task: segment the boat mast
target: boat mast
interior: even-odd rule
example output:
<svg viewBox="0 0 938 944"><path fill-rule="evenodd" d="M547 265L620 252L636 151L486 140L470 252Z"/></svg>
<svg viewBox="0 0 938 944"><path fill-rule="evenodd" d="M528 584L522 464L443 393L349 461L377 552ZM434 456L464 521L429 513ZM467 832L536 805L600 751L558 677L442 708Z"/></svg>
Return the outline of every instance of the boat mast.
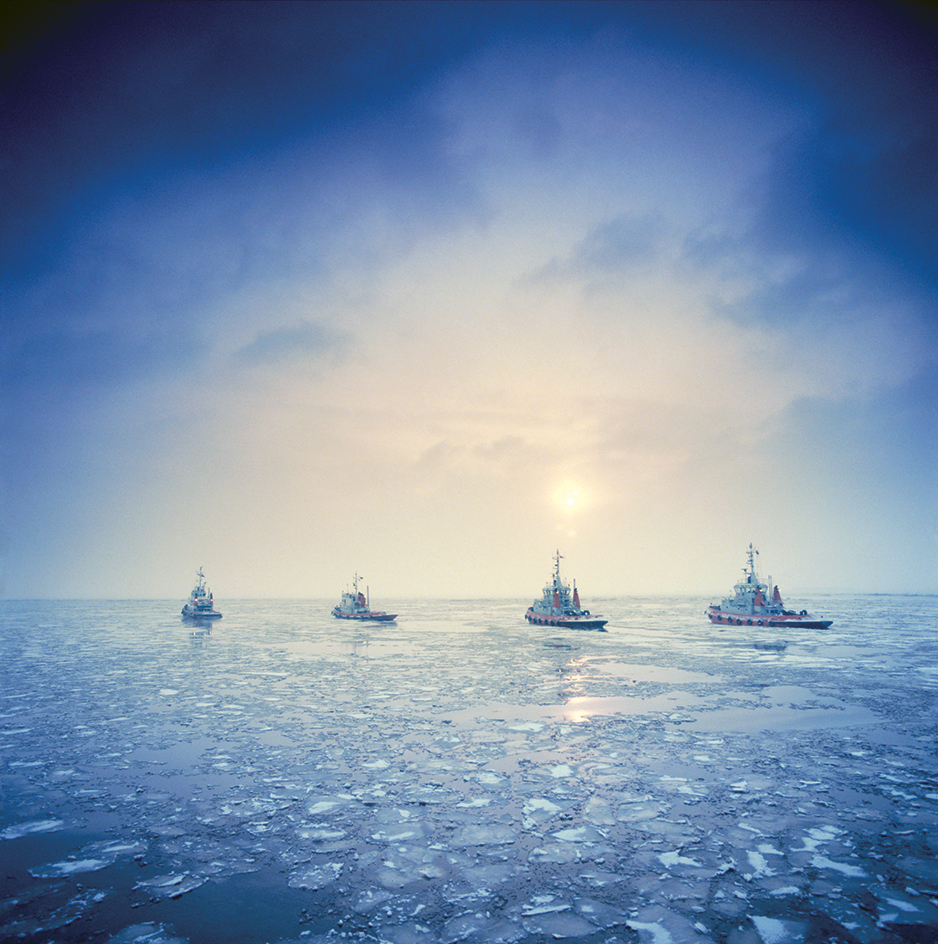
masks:
<svg viewBox="0 0 938 944"><path fill-rule="evenodd" d="M757 587L759 586L759 581L755 570L754 557L758 555L758 550L754 549L752 544L750 541L748 552L748 561L749 565L747 582Z"/></svg>

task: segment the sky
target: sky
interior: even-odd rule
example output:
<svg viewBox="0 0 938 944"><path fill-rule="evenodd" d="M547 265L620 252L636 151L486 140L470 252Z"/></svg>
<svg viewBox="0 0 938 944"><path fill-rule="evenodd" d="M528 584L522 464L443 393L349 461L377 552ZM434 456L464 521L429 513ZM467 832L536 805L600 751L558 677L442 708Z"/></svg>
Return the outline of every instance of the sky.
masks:
<svg viewBox="0 0 938 944"><path fill-rule="evenodd" d="M7 4L0 76L0 511L0 597L185 599L201 566L217 600L260 597L336 598L360 573L376 606L383 600L539 596L560 550L562 575L582 596L693 594L708 602L730 593L752 544L789 603L801 592L938 593L938 26L929 6L909 3L783 3L401 2Z"/></svg>

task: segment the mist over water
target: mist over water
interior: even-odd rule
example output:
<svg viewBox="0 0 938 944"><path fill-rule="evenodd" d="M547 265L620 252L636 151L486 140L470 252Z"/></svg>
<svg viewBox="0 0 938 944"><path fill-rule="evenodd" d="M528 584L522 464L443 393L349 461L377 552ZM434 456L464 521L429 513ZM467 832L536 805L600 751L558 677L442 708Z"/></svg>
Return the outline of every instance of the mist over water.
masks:
<svg viewBox="0 0 938 944"><path fill-rule="evenodd" d="M4 601L0 606L4 685L0 695L0 882L0 939L7 941L242 941L537 942L561 939L601 942L768 944L816 940L891 944L938 935L938 773L935 732L938 703L938 597L821 595L791 602L835 621L829 631L711 626L704 614L708 598L594 598L583 603L609 619L606 634L529 626L522 617L529 600L372 601L400 616L394 624L353 624L329 616L334 601L228 601L217 597L224 619L208 627L181 621L181 601Z"/></svg>

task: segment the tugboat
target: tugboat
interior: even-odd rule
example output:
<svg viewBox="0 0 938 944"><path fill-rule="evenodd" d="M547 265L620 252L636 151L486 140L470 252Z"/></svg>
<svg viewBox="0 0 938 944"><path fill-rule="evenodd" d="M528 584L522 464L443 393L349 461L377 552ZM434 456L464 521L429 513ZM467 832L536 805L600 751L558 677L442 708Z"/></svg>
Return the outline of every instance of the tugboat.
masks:
<svg viewBox="0 0 938 944"><path fill-rule="evenodd" d="M832 620L819 619L802 610L797 612L785 608L778 588L773 584L770 576L768 584L761 583L755 572L754 557L758 553L750 542L748 553L748 567L744 568L744 579L734 585L735 595L731 598L724 598L721 605L712 604L708 607L707 616L714 624L775 627L796 626L815 629L825 629L832 625Z"/></svg>
<svg viewBox="0 0 938 944"><path fill-rule="evenodd" d="M201 566L197 574L198 582L192 591L188 602L182 609L181 614L183 618L197 620L214 620L222 618L222 614L214 608L212 591L204 585L204 576Z"/></svg>
<svg viewBox="0 0 938 944"><path fill-rule="evenodd" d="M337 618L355 620L389 622L396 620L396 614L389 614L383 611L371 611L369 599L358 590L358 581L362 578L356 572L353 583L354 590L343 592L341 602L332 609L332 615Z"/></svg>
<svg viewBox="0 0 938 944"><path fill-rule="evenodd" d="M572 596L569 585L563 584L560 575L559 562L562 557L558 550L555 555L555 566L551 583L544 587L542 599L534 601L525 614L525 618L530 624L545 625L579 629L595 629L604 631L607 620L591 616L590 611L581 608L578 592L574 581Z"/></svg>

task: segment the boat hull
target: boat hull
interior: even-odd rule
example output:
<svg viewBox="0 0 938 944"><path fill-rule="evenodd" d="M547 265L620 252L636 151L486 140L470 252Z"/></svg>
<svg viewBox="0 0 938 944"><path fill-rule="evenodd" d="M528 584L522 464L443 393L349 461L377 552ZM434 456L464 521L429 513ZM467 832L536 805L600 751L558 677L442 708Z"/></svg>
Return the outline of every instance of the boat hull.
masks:
<svg viewBox="0 0 938 944"><path fill-rule="evenodd" d="M576 629L592 629L605 631L604 627L608 621L604 619L595 618L590 616L557 616L538 613L529 607L524 617L530 624L553 626Z"/></svg>
<svg viewBox="0 0 938 944"><path fill-rule="evenodd" d="M183 607L181 614L183 618L197 621L216 620L222 618L222 614L214 610L203 610L191 609L188 605Z"/></svg>
<svg viewBox="0 0 938 944"><path fill-rule="evenodd" d="M816 618L807 613L795 614L758 614L738 613L723 610L719 607L711 606L707 612L708 617L712 623L721 625L752 626L758 627L779 628L789 626L798 626L802 628L819 629L825 629L831 626L833 621Z"/></svg>
<svg viewBox="0 0 938 944"><path fill-rule="evenodd" d="M336 618L350 620L388 622L396 620L396 614L389 614L381 612L348 612L333 608L332 615Z"/></svg>

